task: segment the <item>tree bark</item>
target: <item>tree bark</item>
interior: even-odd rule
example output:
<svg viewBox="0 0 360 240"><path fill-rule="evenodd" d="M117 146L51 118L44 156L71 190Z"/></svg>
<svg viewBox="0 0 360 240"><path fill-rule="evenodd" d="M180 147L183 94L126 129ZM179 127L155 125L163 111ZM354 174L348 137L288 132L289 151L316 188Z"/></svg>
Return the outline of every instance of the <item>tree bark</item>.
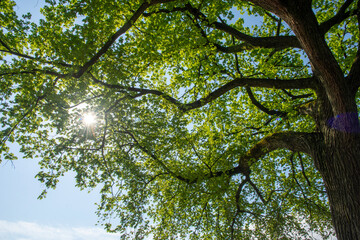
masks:
<svg viewBox="0 0 360 240"><path fill-rule="evenodd" d="M357 133L353 134L339 132L332 128L325 137L324 142L316 145L314 160L317 168L321 174L326 188L331 211L333 223L338 240L349 240L360 239L360 164L359 137Z"/></svg>

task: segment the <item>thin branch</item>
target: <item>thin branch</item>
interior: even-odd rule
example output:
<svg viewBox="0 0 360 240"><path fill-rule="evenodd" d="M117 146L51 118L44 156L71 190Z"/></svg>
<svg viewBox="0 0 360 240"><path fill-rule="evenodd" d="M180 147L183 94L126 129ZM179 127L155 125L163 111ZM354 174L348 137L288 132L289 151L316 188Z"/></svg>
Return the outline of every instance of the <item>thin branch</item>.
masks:
<svg viewBox="0 0 360 240"><path fill-rule="evenodd" d="M311 216L311 208L309 207L309 203L310 199L308 198L304 192L304 191L301 185L297 179L296 176L294 161L293 162L294 153L292 153L290 157L291 166L293 178L300 189L301 192L305 201L305 203L309 211L309 212Z"/></svg>
<svg viewBox="0 0 360 240"><path fill-rule="evenodd" d="M39 103L45 96L43 95L38 97L37 97L34 103L20 118L11 128L3 138L0 143L0 148L1 150L4 146L6 142L16 129L21 122L36 108Z"/></svg>
<svg viewBox="0 0 360 240"><path fill-rule="evenodd" d="M154 154L149 150L140 144L136 137L129 131L125 129L125 131L134 141L139 148L141 150L149 156L167 172L174 177L184 182L189 183L193 183L194 181L179 175L172 171L166 166L164 162L163 162Z"/></svg>
<svg viewBox="0 0 360 240"><path fill-rule="evenodd" d="M69 106L65 106L56 101L55 102L56 105L62 108L67 109L71 109L76 107L82 104L95 99L101 97L105 96L103 95L105 94L99 94L101 95L97 95L83 100L73 105ZM48 99L44 99L51 103Z"/></svg>
<svg viewBox="0 0 360 240"><path fill-rule="evenodd" d="M270 196L268 200L265 200L265 199L262 194L260 190L259 188L258 190L258 188L255 183L254 183L249 179L248 181L249 183L255 191L258 196L265 206L270 200Z"/></svg>
<svg viewBox="0 0 360 240"><path fill-rule="evenodd" d="M30 70L21 71L13 72L1 73L0 76L6 76L10 75L11 76L19 74L30 74L43 73L49 75L55 76L59 78L63 78L69 75L65 74L62 74L54 71L39 69L32 69Z"/></svg>
<svg viewBox="0 0 360 240"><path fill-rule="evenodd" d="M256 216L256 217L259 216L259 215L250 211L245 210L241 209L239 204L240 196L242 190L244 186L248 181L249 183L249 179L247 176L240 184L236 192L235 196L236 208L237 210L234 217L233 218L231 226L230 225L231 231L231 239L234 239L234 229L235 221L237 217L240 213L247 213Z"/></svg>
<svg viewBox="0 0 360 240"><path fill-rule="evenodd" d="M280 19L282 18L278 19L278 24L276 34L277 37L280 36L280 32L282 24L282 19Z"/></svg>
<svg viewBox="0 0 360 240"><path fill-rule="evenodd" d="M49 64L55 64L53 65L59 64L57 65L68 67L72 67L72 65L65 63L57 63L50 61L45 61L41 59L21 53L18 51L13 51L5 42L0 39L0 44L1 44L8 50L0 50L0 52L3 52L11 54L16 56L21 57L32 60L34 60Z"/></svg>
<svg viewBox="0 0 360 240"><path fill-rule="evenodd" d="M158 177L163 175L167 175L170 173L165 172L167 173L160 173L153 176L143 185L145 185L144 188L148 187L146 186L148 185Z"/></svg>
<svg viewBox="0 0 360 240"><path fill-rule="evenodd" d="M138 88L132 87L128 87L116 84L109 84L100 80L95 77L89 72L89 74L94 82L104 86L108 88L122 90L124 90L132 92L137 92L142 95L151 94L155 95L160 96L169 101L177 106L184 105L179 102L179 101L163 92L157 90Z"/></svg>
<svg viewBox="0 0 360 240"><path fill-rule="evenodd" d="M353 63L350 70L349 74L347 77L347 79L351 82L352 82L354 87L353 92L357 92L360 85L360 41L359 39L357 52ZM358 10L357 14L358 30L360 33L360 14ZM360 9L360 1L358 1L357 6L358 9Z"/></svg>
<svg viewBox="0 0 360 240"><path fill-rule="evenodd" d="M240 68L238 56L235 52L234 54L235 58L235 65L237 73L242 77L243 77L243 75L240 70ZM234 46L235 44L235 39L232 35L232 42Z"/></svg>
<svg viewBox="0 0 360 240"><path fill-rule="evenodd" d="M12 52L12 50L5 42L0 39L0 44L4 46L9 52ZM0 51L4 51L2 50L0 50Z"/></svg>
<svg viewBox="0 0 360 240"><path fill-rule="evenodd" d="M144 1L140 6L133 14L116 33L112 35L109 39L93 57L80 68L78 72L74 73L73 76L77 78L81 77L88 69L98 61L100 57L104 55L107 51L119 37L128 31L135 23L138 20L148 7L160 3L165 3L175 1L173 0L155 0L151 1Z"/></svg>
<svg viewBox="0 0 360 240"><path fill-rule="evenodd" d="M306 172L304 166L302 157L300 153L298 151L298 156L299 158L302 171L302 173L309 187L310 185L311 187L311 184L306 174Z"/></svg>
<svg viewBox="0 0 360 240"><path fill-rule="evenodd" d="M212 174L212 170L210 166L205 162L197 151L193 142L194 141L189 140L192 148L195 154L198 158L209 170L210 174Z"/></svg>
<svg viewBox="0 0 360 240"><path fill-rule="evenodd" d="M253 104L260 110L269 115L272 115L284 117L288 114L286 112L274 110L271 110L262 105L255 97L252 92L250 87L245 87L245 88L250 99L252 103Z"/></svg>
<svg viewBox="0 0 360 240"><path fill-rule="evenodd" d="M238 211L241 211L239 203L240 197L241 192L244 186L248 181L249 183L249 179L247 176L240 184L236 192L235 196L236 206Z"/></svg>
<svg viewBox="0 0 360 240"><path fill-rule="evenodd" d="M314 95L312 93L308 94L296 95L294 95L290 92L285 89L282 89L283 92L293 100L303 98L308 98L312 96Z"/></svg>

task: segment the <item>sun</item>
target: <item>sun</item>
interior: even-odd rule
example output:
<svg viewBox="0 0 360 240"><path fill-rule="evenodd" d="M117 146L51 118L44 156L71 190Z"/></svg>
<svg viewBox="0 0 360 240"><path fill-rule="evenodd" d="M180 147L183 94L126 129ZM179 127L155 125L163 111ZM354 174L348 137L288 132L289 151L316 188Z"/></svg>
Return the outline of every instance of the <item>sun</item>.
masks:
<svg viewBox="0 0 360 240"><path fill-rule="evenodd" d="M83 123L87 126L91 126L95 124L96 122L96 115L94 113L90 112L84 114L82 119Z"/></svg>

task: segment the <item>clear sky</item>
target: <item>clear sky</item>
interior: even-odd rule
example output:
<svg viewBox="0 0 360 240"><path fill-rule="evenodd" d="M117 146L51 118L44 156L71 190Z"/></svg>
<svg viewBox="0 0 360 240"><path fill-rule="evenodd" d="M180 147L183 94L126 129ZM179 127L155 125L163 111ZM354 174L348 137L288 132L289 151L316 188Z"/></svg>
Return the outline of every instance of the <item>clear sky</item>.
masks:
<svg viewBox="0 0 360 240"><path fill-rule="evenodd" d="M100 197L96 192L81 191L74 187L75 183L73 175L69 174L62 178L56 190L52 190L48 191L48 197L42 200L36 199L44 188L34 177L39 170L37 163L37 159L22 159L18 153L19 159L13 162L4 162L0 164L0 240L96 240L94 239L108 240L119 239L119 235L106 233L100 226L95 226L97 221L95 201L97 203ZM18 5L14 8L20 15L30 11L33 15L32 19L35 20L39 18L39 8L44 5L44 0L14 0ZM17 151L18 147L12 144L12 150Z"/></svg>

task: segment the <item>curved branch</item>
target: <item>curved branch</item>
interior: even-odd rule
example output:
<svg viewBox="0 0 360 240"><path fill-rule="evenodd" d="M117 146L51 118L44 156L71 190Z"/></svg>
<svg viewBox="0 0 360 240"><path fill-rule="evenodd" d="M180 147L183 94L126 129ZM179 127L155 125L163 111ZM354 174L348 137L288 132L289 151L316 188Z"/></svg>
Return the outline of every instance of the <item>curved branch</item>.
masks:
<svg viewBox="0 0 360 240"><path fill-rule="evenodd" d="M193 102L185 104L165 93L161 91L157 90L137 88L133 87L128 87L116 84L109 84L99 80L89 73L91 77L94 82L102 85L109 88L129 91L138 93L142 95L151 94L163 97L163 98L177 106L180 110L185 112L194 109L199 108L211 102L225 94L231 90L238 87L260 87L264 88L285 89L315 89L314 81L313 77L309 78L305 78L289 80L272 79L252 78L236 78L215 90L209 94L207 96Z"/></svg>
<svg viewBox="0 0 360 240"><path fill-rule="evenodd" d="M218 50L227 53L232 53L252 49L256 47L269 48L275 48L279 50L287 48L302 48L299 42L295 36L284 36L262 37L254 37L243 33L223 22L210 22L208 18L198 9L194 7L190 4L186 4L185 7L178 7L171 10L163 9L158 10L154 12L144 13L144 16L150 16L153 14L160 13L183 12L187 11L191 14L196 18L204 22L207 26L227 33L233 36L239 40L246 42L236 46L229 47L225 47L218 44L214 44Z"/></svg>
<svg viewBox="0 0 360 240"><path fill-rule="evenodd" d="M320 24L320 28L323 34L324 34L330 30L333 26L340 23L349 17L355 15L357 11L351 11L345 12L348 7L355 1L353 0L346 0L345 2L340 8L336 15L335 15L331 18Z"/></svg>
<svg viewBox="0 0 360 240"><path fill-rule="evenodd" d="M192 180L188 179L187 182L192 183L196 182L201 179L208 179L221 176L226 175L230 177L240 174L244 175L249 181L251 172L250 166L262 157L271 152L278 149L287 149L296 152L302 152L307 154L312 155L313 151L313 146L317 145L316 144L317 140L321 138L321 133L288 132L281 132L279 133L275 133L264 138L257 143L246 153L240 157L238 166L231 169L220 171L214 173L210 173Z"/></svg>
<svg viewBox="0 0 360 240"><path fill-rule="evenodd" d="M0 52L2 52L14 55L19 57L23 57L24 58L41 62L48 64L52 64L67 67L72 67L72 65L65 63L60 62L58 63L51 61L45 61L39 58L38 58L28 55L21 53L17 50L15 51L10 48L4 41L0 39L0 44L4 46L7 50L0 49Z"/></svg>
<svg viewBox="0 0 360 240"><path fill-rule="evenodd" d="M271 199L271 194L267 200L266 200L260 190L256 185L256 184L249 179L248 181L251 186L255 191L258 196L263 204L266 205Z"/></svg>
<svg viewBox="0 0 360 240"><path fill-rule="evenodd" d="M21 123L25 118L27 118L38 105L40 102L45 96L46 95L41 95L43 96L36 97L36 99L35 101L24 114L21 115L20 119L15 122L15 123L6 134L7 135L3 137L0 142L0 150L2 150L2 149L9 138Z"/></svg>
<svg viewBox="0 0 360 240"><path fill-rule="evenodd" d="M73 74L74 77L78 78L82 76L90 67L98 61L100 57L106 53L107 51L118 38L129 30L145 11L148 8L153 5L160 3L165 3L175 1L173 0L155 0L151 1L144 1L144 3L140 5L140 6L133 14L116 33L111 36L110 38L92 58L81 67L79 71Z"/></svg>
<svg viewBox="0 0 360 240"><path fill-rule="evenodd" d="M272 110L269 109L262 105L255 97L252 92L250 87L247 87L245 88L250 99L252 103L253 104L259 109L265 113L269 115L271 115L282 116L282 117L286 116L287 113L282 111Z"/></svg>
<svg viewBox="0 0 360 240"><path fill-rule="evenodd" d="M284 93L292 99L292 100L304 98L308 98L314 95L313 93L305 94L297 95L293 95L290 91L289 93L286 89L282 89Z"/></svg>
<svg viewBox="0 0 360 240"><path fill-rule="evenodd" d="M198 108L203 106L209 103L233 89L237 87L260 87L264 88L285 89L308 89L306 88L314 89L314 81L313 83L314 78L306 78L290 80L271 79L253 78L236 78L212 92L208 95L192 103L186 104L185 103L184 110L188 110Z"/></svg>
<svg viewBox="0 0 360 240"><path fill-rule="evenodd" d="M311 7L311 0L286 1L278 0L249 0L259 6L276 14L286 22L295 34L308 57L312 66L313 71L318 77L323 86L332 109L334 115L341 114L347 112L356 112L356 105L352 103L351 96L348 84L345 80L344 76L339 64L332 53L321 31L316 17Z"/></svg>
<svg viewBox="0 0 360 240"><path fill-rule="evenodd" d="M302 171L302 173L309 187L310 185L311 187L311 183L306 174L304 165L303 160L303 159L300 153L298 151L297 155L298 153L298 158L299 158Z"/></svg>
<svg viewBox="0 0 360 240"><path fill-rule="evenodd" d="M352 65L348 76L347 77L353 85L354 87L353 91L355 92L353 93L357 92L358 89L360 85L360 40L358 43L358 49L356 54L355 59ZM360 28L360 14L358 11L357 16L358 28ZM357 3L357 8L360 9L360 2Z"/></svg>
<svg viewBox="0 0 360 240"><path fill-rule="evenodd" d="M250 165L256 162L260 158L272 151L279 149L287 149L296 152L302 152L307 154L312 155L313 151L313 147L316 143L319 138L321 138L321 134L319 133L290 132L278 132L280 133L275 133L266 137L261 140L250 149L245 155L240 158L239 162L244 165L245 164Z"/></svg>
<svg viewBox="0 0 360 240"><path fill-rule="evenodd" d="M302 48L298 40L295 36L286 36L264 37L254 37L243 33L223 22L210 22L203 13L201 13L199 9L195 8L190 4L186 4L186 8L192 15L198 19L200 19L206 23L210 27L214 27L215 29L223 31L233 36L239 40L246 42L248 47L252 46L253 47L271 48L282 49L291 47L294 48ZM240 49L246 46L246 45L241 46Z"/></svg>
<svg viewBox="0 0 360 240"><path fill-rule="evenodd" d="M140 144L137 139L131 132L126 129L125 128L125 133L127 134L133 139L135 143L139 148L139 149L145 153L150 157L164 170L172 176L178 179L179 180L190 184L195 182L197 182L190 179L184 177L178 174L177 174L168 168L164 162L162 161L154 154L145 147Z"/></svg>
<svg viewBox="0 0 360 240"><path fill-rule="evenodd" d="M54 71L39 69L33 69L29 70L25 70L16 72L12 72L2 73L1 72L0 77L5 76L13 76L19 74L31 74L42 73L47 74L53 76L55 76L59 78L63 78L67 76L67 74L62 74Z"/></svg>

